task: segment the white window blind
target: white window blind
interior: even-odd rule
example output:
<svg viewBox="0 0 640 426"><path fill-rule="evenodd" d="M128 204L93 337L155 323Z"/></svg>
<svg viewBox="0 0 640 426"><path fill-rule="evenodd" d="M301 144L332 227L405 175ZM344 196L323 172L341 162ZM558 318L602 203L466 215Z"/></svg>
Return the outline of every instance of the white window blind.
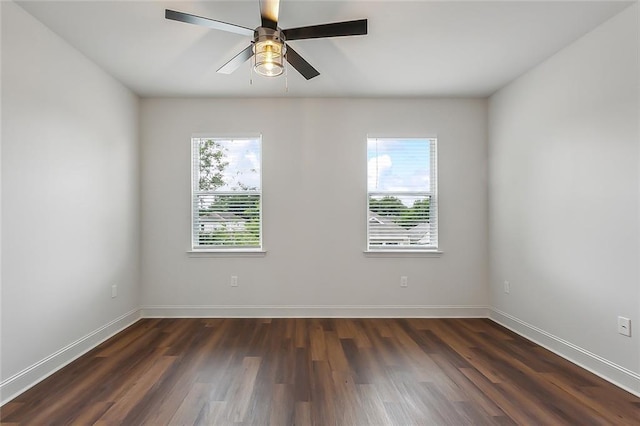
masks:
<svg viewBox="0 0 640 426"><path fill-rule="evenodd" d="M261 177L261 138L192 138L192 250L262 250Z"/></svg>
<svg viewBox="0 0 640 426"><path fill-rule="evenodd" d="M367 251L432 251L438 249L437 168L437 142L435 138L369 138L367 142L368 182Z"/></svg>

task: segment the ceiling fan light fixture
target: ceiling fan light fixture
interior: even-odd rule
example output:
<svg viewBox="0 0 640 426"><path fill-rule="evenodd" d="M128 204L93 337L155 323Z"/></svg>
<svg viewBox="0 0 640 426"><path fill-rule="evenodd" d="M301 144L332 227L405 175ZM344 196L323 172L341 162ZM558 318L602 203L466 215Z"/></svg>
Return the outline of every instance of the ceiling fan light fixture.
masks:
<svg viewBox="0 0 640 426"><path fill-rule="evenodd" d="M257 29L254 44L254 69L258 74L269 77L273 77L281 75L284 70L284 62L286 50L286 46L281 36L280 31L268 29L268 28L261 27Z"/></svg>

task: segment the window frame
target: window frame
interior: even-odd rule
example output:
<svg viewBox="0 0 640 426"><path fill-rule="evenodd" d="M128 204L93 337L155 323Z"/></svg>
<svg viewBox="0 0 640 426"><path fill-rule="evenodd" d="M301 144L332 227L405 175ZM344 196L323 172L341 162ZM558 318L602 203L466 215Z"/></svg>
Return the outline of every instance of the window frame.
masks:
<svg viewBox="0 0 640 426"><path fill-rule="evenodd" d="M367 178L365 219L366 235L364 255L368 257L438 257L442 254L439 233L440 229L438 183L438 164L439 160L438 151L438 136L377 136L367 135L366 140L366 160ZM430 197L430 205L429 210L430 218L435 218L435 244L421 247L417 245L403 245L399 248L389 248L394 245L371 246L370 222L372 218L370 214L370 199L372 195L377 196L403 196L401 195L412 196L426 195ZM404 141L429 141L430 187L424 191L382 191L378 190L370 191L369 186L369 167L368 145L371 140Z"/></svg>
<svg viewBox="0 0 640 426"><path fill-rule="evenodd" d="M263 221L263 175L262 171L263 165L263 144L262 135L249 133L240 135L214 135L208 133L204 134L191 134L190 143L190 248L187 252L190 257L228 256L243 257L263 256L267 253L264 248ZM196 140L229 141L257 140L260 148L259 174L260 178L260 186L258 190L241 191L203 191L221 195L243 194L259 196L258 213L259 222L258 226L259 234L259 243L255 246L219 245L203 246L197 244L196 221L196 194L204 192L196 190L197 178L195 159Z"/></svg>

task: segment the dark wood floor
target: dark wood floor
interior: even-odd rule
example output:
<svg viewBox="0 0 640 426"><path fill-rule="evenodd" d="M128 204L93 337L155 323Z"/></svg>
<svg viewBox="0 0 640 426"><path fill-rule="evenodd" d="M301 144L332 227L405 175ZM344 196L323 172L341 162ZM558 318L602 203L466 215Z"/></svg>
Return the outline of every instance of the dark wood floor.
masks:
<svg viewBox="0 0 640 426"><path fill-rule="evenodd" d="M640 397L639 399L486 319L143 319L1 408L1 424L192 425L293 425L562 425L640 424Z"/></svg>

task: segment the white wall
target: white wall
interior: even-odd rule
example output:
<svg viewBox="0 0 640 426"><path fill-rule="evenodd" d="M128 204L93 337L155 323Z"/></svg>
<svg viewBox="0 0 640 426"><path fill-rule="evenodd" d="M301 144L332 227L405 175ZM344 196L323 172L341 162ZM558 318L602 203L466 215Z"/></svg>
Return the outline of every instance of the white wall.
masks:
<svg viewBox="0 0 640 426"><path fill-rule="evenodd" d="M281 99L143 99L141 114L142 150L142 261L143 303L146 315L483 315L486 309L463 308L488 305L488 278L486 195L486 100ZM191 258L187 254L190 244L190 135L205 132L222 135L263 134L264 239L267 256L258 258ZM384 135L439 136L440 243L444 253L441 258L370 258L364 256L366 221L366 134ZM230 288L228 278L233 274L239 276L239 288ZM409 276L409 288L399 288L400 275ZM363 309L371 306L386 307L378 310Z"/></svg>
<svg viewBox="0 0 640 426"><path fill-rule="evenodd" d="M12 2L2 1L2 14L2 311L1 396L3 401L125 324L137 315L130 313L139 306L139 187L138 98ZM118 298L111 299L112 284L118 285Z"/></svg>
<svg viewBox="0 0 640 426"><path fill-rule="evenodd" d="M635 4L490 97L489 120L489 215L491 266L490 282L492 303L497 310L493 317L640 393L640 379L639 172L638 90L639 86L638 50L638 8ZM631 338L617 334L617 315L631 318L635 332ZM503 280L511 281L510 295L503 292Z"/></svg>

